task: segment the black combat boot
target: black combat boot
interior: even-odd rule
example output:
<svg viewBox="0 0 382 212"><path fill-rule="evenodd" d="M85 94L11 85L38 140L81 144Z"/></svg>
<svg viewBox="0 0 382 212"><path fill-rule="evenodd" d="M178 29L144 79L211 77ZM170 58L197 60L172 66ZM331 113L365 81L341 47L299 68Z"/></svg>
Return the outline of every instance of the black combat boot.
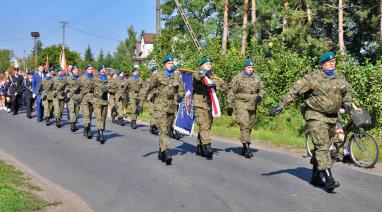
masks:
<svg viewBox="0 0 382 212"><path fill-rule="evenodd" d="M100 143L100 144L104 144L105 142L103 132L105 131L101 130L98 130L97 135L97 141L101 142Z"/></svg>
<svg viewBox="0 0 382 212"><path fill-rule="evenodd" d="M211 144L205 144L207 145L203 145L203 150L205 154L205 156L208 160L212 160L213 158L213 152L211 148Z"/></svg>
<svg viewBox="0 0 382 212"><path fill-rule="evenodd" d="M45 118L46 124L46 126L49 126L50 125L50 121L49 118Z"/></svg>
<svg viewBox="0 0 382 212"><path fill-rule="evenodd" d="M89 125L85 127L85 130L87 131L87 135L86 133L88 139L91 139L92 138L91 129L90 125Z"/></svg>
<svg viewBox="0 0 382 212"><path fill-rule="evenodd" d="M158 135L158 129L156 125L153 125L153 133L154 135Z"/></svg>
<svg viewBox="0 0 382 212"><path fill-rule="evenodd" d="M56 126L57 128L61 128L61 126L60 119L56 119Z"/></svg>
<svg viewBox="0 0 382 212"><path fill-rule="evenodd" d="M252 158L254 156L251 148L250 147L250 143L247 143L248 151L247 149L249 157Z"/></svg>
<svg viewBox="0 0 382 212"><path fill-rule="evenodd" d="M112 117L112 122L114 125L115 122L115 118L117 117L113 116Z"/></svg>
<svg viewBox="0 0 382 212"><path fill-rule="evenodd" d="M75 121L74 124L74 130L77 131L78 129L77 124L76 126L77 121Z"/></svg>
<svg viewBox="0 0 382 212"><path fill-rule="evenodd" d="M198 144L196 147L196 152L195 153L196 155L204 157L205 156L202 145Z"/></svg>
<svg viewBox="0 0 382 212"><path fill-rule="evenodd" d="M159 147L158 154L158 160L160 160L164 162L164 155L160 148Z"/></svg>
<svg viewBox="0 0 382 212"><path fill-rule="evenodd" d="M164 161L166 164L167 165L172 165L172 159L169 149L165 150L163 153L164 157Z"/></svg>
<svg viewBox="0 0 382 212"><path fill-rule="evenodd" d="M314 186L323 187L325 183L322 179L320 175L320 171L317 169L317 165L315 164L313 164L312 174L310 184Z"/></svg>
<svg viewBox="0 0 382 212"><path fill-rule="evenodd" d="M248 148L246 143L243 143L243 146L241 154L243 156L245 156L245 152L246 153Z"/></svg>
<svg viewBox="0 0 382 212"><path fill-rule="evenodd" d="M124 125L124 121L123 117L119 117L121 118L118 118L118 121L120 126L124 126L125 124Z"/></svg>
<svg viewBox="0 0 382 212"><path fill-rule="evenodd" d="M71 131L74 132L76 131L75 122L72 122L71 125Z"/></svg>
<svg viewBox="0 0 382 212"><path fill-rule="evenodd" d="M136 124L136 120L132 120L131 123L131 127L132 129L136 129L137 128Z"/></svg>
<svg viewBox="0 0 382 212"><path fill-rule="evenodd" d="M332 191L336 188L340 186L339 182L335 181L332 175L330 167L329 169L326 169L321 171L323 174L325 178L324 188L327 192L331 192Z"/></svg>

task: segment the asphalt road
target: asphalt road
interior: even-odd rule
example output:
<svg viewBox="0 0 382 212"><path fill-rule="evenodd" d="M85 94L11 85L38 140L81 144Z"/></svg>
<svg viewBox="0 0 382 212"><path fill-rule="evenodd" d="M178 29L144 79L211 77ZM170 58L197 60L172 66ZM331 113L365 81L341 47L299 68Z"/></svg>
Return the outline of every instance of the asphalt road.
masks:
<svg viewBox="0 0 382 212"><path fill-rule="evenodd" d="M16 116L0 111L0 148L51 181L78 195L89 204L94 211L210 211L349 211L382 211L382 177L337 165L334 168L334 175L341 185L334 194L328 194L324 190L312 187L309 183L311 173L309 159L255 148L254 159L246 159L238 154L241 150L239 145L216 140L213 144L216 153L212 162L195 155L195 138L186 138L179 141L171 140L173 159L173 166L168 166L157 160L158 137L151 135L147 126L140 125L138 129L132 130L129 125L122 127L107 122L106 145L99 145L94 138L90 141L82 136L82 128L75 133L70 132L69 122L59 130L53 125L46 127L44 122L38 123L35 118L29 121L24 113ZM95 135L95 126L91 127Z"/></svg>

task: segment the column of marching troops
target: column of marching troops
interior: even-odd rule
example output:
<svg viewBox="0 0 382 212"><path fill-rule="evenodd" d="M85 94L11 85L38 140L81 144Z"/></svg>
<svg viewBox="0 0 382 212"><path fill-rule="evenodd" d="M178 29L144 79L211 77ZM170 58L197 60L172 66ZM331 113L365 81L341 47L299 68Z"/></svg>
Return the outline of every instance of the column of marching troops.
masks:
<svg viewBox="0 0 382 212"><path fill-rule="evenodd" d="M69 76L65 76L61 67L45 72L41 65L35 73L28 73L25 79L18 75L18 69L14 70L14 74L9 80L15 89L15 93L12 98L12 113L17 115L19 94L24 90L27 97L27 116L31 119L32 103L35 99L37 118L39 122L46 120L46 125L50 125L50 117L54 114L56 126L60 128L65 102L69 110L70 129L74 132L78 130L77 126L79 111L82 111L84 128L83 135L88 138L92 138L91 129L92 113L96 116L97 139L101 144L105 143L104 133L109 104L111 109L112 122L124 126L125 107L127 101L132 110L131 119L131 128L137 129L136 119L143 109L143 101L149 101L150 123L150 131L154 134L159 133L159 144L158 159L169 165L173 162L170 151L169 135L179 103L183 101L186 93L180 75L180 69L174 63L174 59L170 54L163 58L162 62L164 69L160 72L156 66L150 69L152 76L144 82L140 77L139 69L134 67L129 78L124 71L119 71L108 77L107 67L101 66L97 75L93 66L89 64L84 69L84 74L80 76L80 69L74 64ZM341 108L350 113L354 104L352 96L352 88L341 73L335 69L336 59L333 52L325 52L320 58L319 63L321 68L308 73L296 82L278 105L270 109L270 115L276 115L300 95L304 97L305 107L303 116L313 137L314 149L314 154L311 161L313 165L311 184L331 191L340 185L334 179L331 172L332 162L329 153L330 142L335 135L338 113ZM200 70L193 74L193 105L195 121L199 128L197 137L196 154L211 160L213 156L211 130L213 119L209 86L213 86L218 92L227 91L227 115L232 116L235 109L236 121L240 127L240 140L243 146L241 154L247 158L253 157L250 135L255 124L256 110L264 97L264 84L259 75L254 72L254 63L251 59L245 60L241 70L227 86L213 75L212 68L213 62L210 57L202 57L199 62ZM205 84L204 78L212 79L212 85Z"/></svg>

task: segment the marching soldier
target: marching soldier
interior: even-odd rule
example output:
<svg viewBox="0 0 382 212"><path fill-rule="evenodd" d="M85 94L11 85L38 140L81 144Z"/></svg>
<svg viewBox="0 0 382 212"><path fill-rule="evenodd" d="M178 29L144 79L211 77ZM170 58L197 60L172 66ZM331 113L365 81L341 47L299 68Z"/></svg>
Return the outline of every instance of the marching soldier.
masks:
<svg viewBox="0 0 382 212"><path fill-rule="evenodd" d="M319 63L322 70L317 70L307 74L296 82L287 94L286 93L278 106L271 108L270 114L275 115L282 111L287 105L296 99L298 95L304 95L305 103L305 111L304 118L308 125L308 129L313 138L314 147L314 151L312 159L313 169L311 183L313 185L322 187L329 192L333 190L340 185L333 177L331 172L332 162L329 152L331 141L336 135L336 123L338 119L338 113L342 105L348 113L351 111L351 106L354 101L352 97L352 89L350 85L346 80L344 76L335 69L336 59L333 52L327 52L320 56ZM321 175L325 177L325 181L321 180Z"/></svg>
<svg viewBox="0 0 382 212"><path fill-rule="evenodd" d="M116 100L115 95L117 91L116 78L117 80L117 73L113 72L109 75L109 79L108 79L111 85L111 89L109 89L109 104L110 114L112 118L112 123L115 123L115 119L117 116L118 115L117 112Z"/></svg>
<svg viewBox="0 0 382 212"><path fill-rule="evenodd" d="M155 104L154 106L155 99L157 95L157 90L155 89L149 91L147 98L148 104L149 102L148 108L150 116L150 132L155 135L159 134L158 133L158 127L157 120L158 122L157 114L155 111ZM147 86L150 82L150 81L154 75L158 73L158 67L156 66L154 66L150 68L150 72L152 73L152 77L147 80Z"/></svg>
<svg viewBox="0 0 382 212"><path fill-rule="evenodd" d="M59 129L61 127L61 123L60 122L62 118L62 114L64 109L65 103L64 101L66 96L65 88L66 90L67 81L66 77L64 75L62 67L58 66L56 70L57 74L57 76L53 78L54 96L54 110L56 121L56 125Z"/></svg>
<svg viewBox="0 0 382 212"><path fill-rule="evenodd" d="M157 89L157 95L154 101L155 109L156 113L158 113L159 141L160 149L159 147L158 158L159 159L166 163L166 165L171 165L172 161L171 155L169 151L170 147L169 142L169 132L170 128L174 121L175 117L175 113L177 109L177 103L179 103L183 100L185 93L184 88L182 82L177 75L174 75L173 65L174 66L173 58L170 54L164 57L163 62L165 69L163 72L160 72L152 76L149 83L143 90L140 97L139 106L137 110L138 112L142 112L143 101L147 98L148 92L154 89Z"/></svg>
<svg viewBox="0 0 382 212"><path fill-rule="evenodd" d="M82 88L81 94L80 94L82 98L81 105L81 110L83 114L83 118L84 130L83 135L89 139L93 138L92 137L91 132L91 117L93 113L93 108L94 86L94 78L93 74L94 68L91 64L89 64L83 69L87 72L82 76L81 76L79 80L81 88Z"/></svg>
<svg viewBox="0 0 382 212"><path fill-rule="evenodd" d="M54 91L53 82L52 78L53 78L52 72L47 72L46 77L42 80L40 85L35 94L35 95L39 95L41 92L42 105L43 103L44 111L44 118L46 122L46 126L49 126L50 124L50 117L53 110Z"/></svg>
<svg viewBox="0 0 382 212"><path fill-rule="evenodd" d="M213 121L212 112L212 101L208 90L211 85L205 85L204 77L211 78L212 74L212 61L210 57L204 57L199 61L199 65L201 68L200 72L193 74L193 86L194 90L193 95L193 101L194 115L199 128L197 140L197 144L196 155L199 155L205 157L210 160L213 158L213 152L211 148L211 144L212 140L211 135L211 130ZM212 79L211 81L213 82L217 90L221 90L223 85L222 85L221 81Z"/></svg>
<svg viewBox="0 0 382 212"><path fill-rule="evenodd" d="M68 77L67 80L67 91L68 107L70 115L71 131L74 132L78 130L77 125L76 127L77 122L77 118L79 113L80 105L82 97L81 92L81 86L79 80L79 70L78 66L74 65L73 64L71 74L72 72L72 76Z"/></svg>
<svg viewBox="0 0 382 212"><path fill-rule="evenodd" d="M94 83L94 97L93 101L94 110L97 122L97 127L98 129L97 134L97 140L102 144L106 143L105 142L104 137L105 124L107 116L108 102L108 93L111 86L107 78L107 70L105 66L103 66L101 70L100 70L97 78L95 78Z"/></svg>
<svg viewBox="0 0 382 212"><path fill-rule="evenodd" d="M250 147L251 142L250 137L253 128L255 124L256 116L256 110L257 106L263 98L264 94L264 85L261 79L258 75L254 73L253 69L254 64L252 60L249 59L245 61L243 66L244 70L233 78L229 86L227 98L228 103L227 112L228 116L232 116L234 105L236 109L236 121L240 127L240 134L241 132L240 140L243 145L242 155L248 158L254 157Z"/></svg>
<svg viewBox="0 0 382 212"><path fill-rule="evenodd" d="M137 116L137 107L139 103L138 96L138 95L142 88L143 81L140 77L140 72L138 68L139 67L134 67L132 71L132 75L131 77L127 79L127 84L128 94L129 104L132 110L131 119L131 126L132 130L137 128L136 124Z"/></svg>
<svg viewBox="0 0 382 212"><path fill-rule="evenodd" d="M128 99L128 94L127 96L128 89L127 91L128 85L128 81L125 76L125 72L121 70L117 72L118 76L116 80L115 78L115 89L116 87L115 100L116 110L118 118L118 124L121 124L119 125L124 126L124 109L125 103Z"/></svg>

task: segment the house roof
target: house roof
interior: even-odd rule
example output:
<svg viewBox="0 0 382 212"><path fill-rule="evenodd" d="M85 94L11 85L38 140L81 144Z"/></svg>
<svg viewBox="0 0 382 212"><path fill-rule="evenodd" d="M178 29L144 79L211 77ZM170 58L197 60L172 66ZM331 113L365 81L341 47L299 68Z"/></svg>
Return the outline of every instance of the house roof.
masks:
<svg viewBox="0 0 382 212"><path fill-rule="evenodd" d="M154 39L153 39L155 35L155 33L144 33L142 37L143 37L144 42L147 44L152 44L154 43Z"/></svg>

